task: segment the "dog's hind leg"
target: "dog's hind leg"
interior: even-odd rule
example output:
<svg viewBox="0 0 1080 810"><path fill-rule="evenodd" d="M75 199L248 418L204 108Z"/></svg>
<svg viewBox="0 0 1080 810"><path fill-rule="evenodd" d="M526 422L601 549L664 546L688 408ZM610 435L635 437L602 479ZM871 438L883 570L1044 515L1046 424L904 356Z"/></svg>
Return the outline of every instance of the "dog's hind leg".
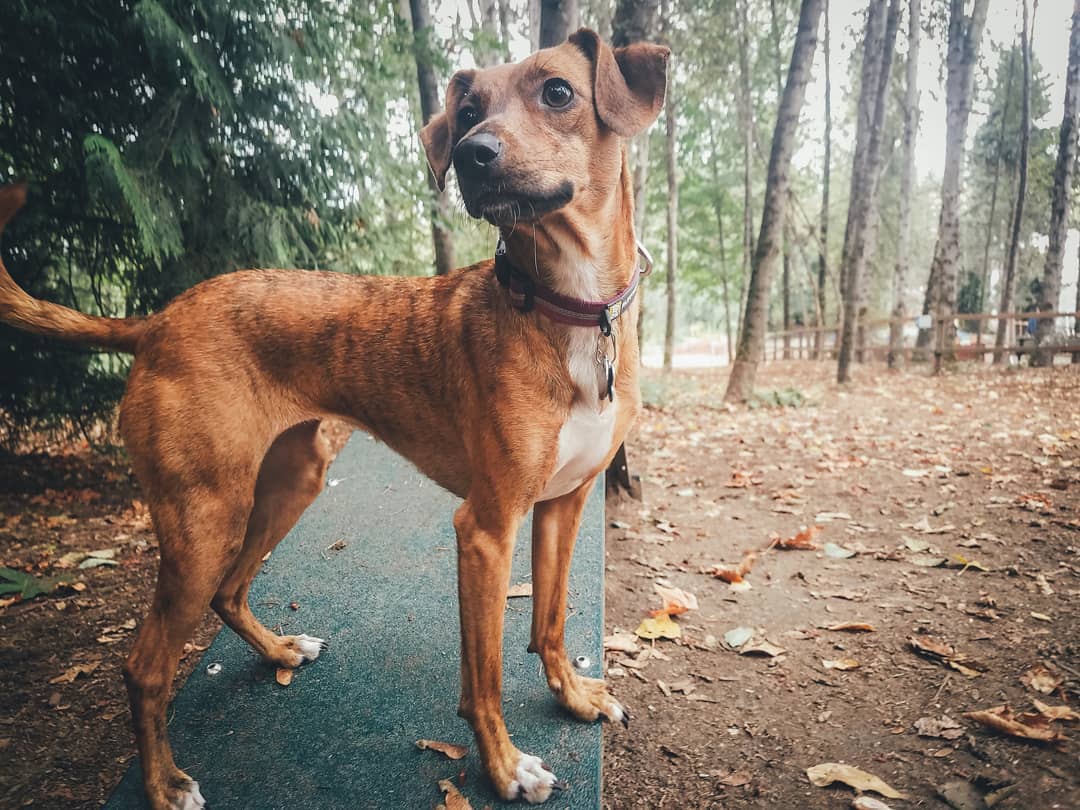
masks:
<svg viewBox="0 0 1080 810"><path fill-rule="evenodd" d="M155 595L124 669L147 797L152 810L195 810L205 805L197 783L175 765L167 737L166 710L182 648L206 610L222 577L241 548L245 522L251 507L250 497L236 501L223 494L228 488L193 488L182 491L180 501L153 502L152 510L161 550L161 559Z"/></svg>
<svg viewBox="0 0 1080 810"><path fill-rule="evenodd" d="M585 503L593 484L591 479L576 490L556 499L535 504L533 514L532 552L533 614L529 650L540 654L549 686L559 703L580 720L591 721L601 717L614 721L629 722L629 713L608 692L604 680L583 677L574 670L567 656L564 635L570 563Z"/></svg>
<svg viewBox="0 0 1080 810"><path fill-rule="evenodd" d="M306 635L278 636L261 624L251 611L248 600L249 588L265 557L283 538L322 489L330 456L330 449L317 421L309 421L288 429L276 439L263 460L256 485L254 506L248 521L243 547L213 598L212 606L228 626L244 639L263 659L280 667L296 667L319 656L324 644L323 640Z"/></svg>

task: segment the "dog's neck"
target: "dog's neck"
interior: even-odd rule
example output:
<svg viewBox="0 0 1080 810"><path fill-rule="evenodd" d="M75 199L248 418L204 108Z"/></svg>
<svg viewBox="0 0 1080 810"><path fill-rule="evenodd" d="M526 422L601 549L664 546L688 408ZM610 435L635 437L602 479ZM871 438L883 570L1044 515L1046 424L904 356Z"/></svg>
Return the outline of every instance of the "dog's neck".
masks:
<svg viewBox="0 0 1080 810"><path fill-rule="evenodd" d="M633 228L633 202L632 181L624 148L620 176L607 196L589 210L573 205L549 214L534 222L525 222L502 230L509 260L518 271L528 274L559 294L586 301L599 301L611 298L629 285L637 266L636 240Z"/></svg>

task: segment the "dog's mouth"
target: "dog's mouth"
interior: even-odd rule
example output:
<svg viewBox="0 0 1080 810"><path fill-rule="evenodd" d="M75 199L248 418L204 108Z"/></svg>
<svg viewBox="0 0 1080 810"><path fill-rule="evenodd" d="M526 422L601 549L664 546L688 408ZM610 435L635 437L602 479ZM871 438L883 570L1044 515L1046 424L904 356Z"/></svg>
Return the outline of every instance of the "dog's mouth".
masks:
<svg viewBox="0 0 1080 810"><path fill-rule="evenodd" d="M463 190L463 197L468 215L478 218L482 218L497 226L510 226L520 223L538 220L543 216L567 205L573 198L575 191L573 183L565 180L561 185L551 191L535 192L526 192L502 188L479 188L470 193Z"/></svg>

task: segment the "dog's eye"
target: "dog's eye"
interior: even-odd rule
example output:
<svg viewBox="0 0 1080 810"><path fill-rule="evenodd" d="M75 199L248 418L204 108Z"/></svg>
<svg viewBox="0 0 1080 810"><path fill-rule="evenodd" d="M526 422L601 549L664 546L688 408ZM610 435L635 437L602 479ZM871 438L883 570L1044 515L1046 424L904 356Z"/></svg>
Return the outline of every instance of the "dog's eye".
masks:
<svg viewBox="0 0 1080 810"><path fill-rule="evenodd" d="M544 85L543 92L543 99L544 103L553 108L562 108L567 106L573 99L573 91L571 87L565 80L556 78L547 80Z"/></svg>
<svg viewBox="0 0 1080 810"><path fill-rule="evenodd" d="M458 123L463 130L468 130L475 126L480 120L480 113L475 107L469 106L459 109L457 116Z"/></svg>

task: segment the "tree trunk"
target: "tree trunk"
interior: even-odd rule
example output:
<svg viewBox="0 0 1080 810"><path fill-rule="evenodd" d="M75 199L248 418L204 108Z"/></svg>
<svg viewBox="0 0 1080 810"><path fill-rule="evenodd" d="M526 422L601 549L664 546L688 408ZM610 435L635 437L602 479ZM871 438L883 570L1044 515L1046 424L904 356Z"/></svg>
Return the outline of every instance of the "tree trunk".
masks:
<svg viewBox="0 0 1080 810"><path fill-rule="evenodd" d="M530 52L534 52L540 48L541 24L541 0L528 0L527 10L528 16L528 25L530 44Z"/></svg>
<svg viewBox="0 0 1080 810"><path fill-rule="evenodd" d="M745 401L753 390L757 367L764 346L770 285L779 254L779 243L783 231L788 194L790 164L795 145L795 137L815 50L823 0L802 0L799 22L786 83L778 112L769 160L761 228L754 256L744 321L735 362L725 395L725 401Z"/></svg>
<svg viewBox="0 0 1080 810"><path fill-rule="evenodd" d="M826 313L826 292L828 259L829 203L831 160L831 134L832 130L831 105L830 29L829 14L829 1L825 0L824 9L824 34L823 47L825 67L824 128L824 158L822 178L822 200L820 220L820 231L817 286L817 330L814 341L814 360L820 359L824 348L824 332Z"/></svg>
<svg viewBox="0 0 1080 810"><path fill-rule="evenodd" d="M511 5L510 0L498 0L498 10L500 33L503 49L504 58L506 62L511 61L512 56L510 51L511 33L511 26L517 15Z"/></svg>
<svg viewBox="0 0 1080 810"><path fill-rule="evenodd" d="M892 55L899 22L899 0L879 0L872 0L869 10L863 48L861 79L850 195L841 266L841 287L843 294L843 318L838 360L837 381L844 384L850 380L850 364L855 347L862 295L863 275L868 254L881 165L881 145Z"/></svg>
<svg viewBox="0 0 1080 810"><path fill-rule="evenodd" d="M676 118L674 86L674 66L669 66L669 74L672 78L668 83L665 101L665 142L667 185L668 190L667 207L667 232L666 313L663 358L663 368L666 373L672 371L676 312L676 292L675 281L677 269L678 217L678 184L676 160ZM669 5L664 1L662 14L665 38L670 48L670 34Z"/></svg>
<svg viewBox="0 0 1080 810"><path fill-rule="evenodd" d="M997 151L992 178L991 197L984 248L980 286L979 311L984 313L991 300L988 289L990 276L989 255L993 239L995 214L998 195L1002 157L1004 149L1008 116L1012 98L1012 89L1015 71L1015 49L1010 49L1007 73L1005 97L997 144ZM985 322L980 322L981 331Z"/></svg>
<svg viewBox="0 0 1080 810"><path fill-rule="evenodd" d="M612 22L612 46L623 47L639 41L651 40L656 35L659 0L618 0ZM635 231L639 238L643 238L645 218L646 186L648 170L649 140L648 132L644 132L634 140L633 184ZM608 495L624 491L637 500L641 500L642 496L639 477L630 473L625 443L620 446L608 468L606 478ZM639 349L642 341L646 286L642 284L638 294L638 333Z"/></svg>
<svg viewBox="0 0 1080 810"><path fill-rule="evenodd" d="M1027 0L1022 0L1023 6L1021 116L1021 144L1017 190L1013 211L1008 253L1002 286L999 314L1008 314L1012 308L1021 228L1026 194L1030 135L1031 40ZM993 363L1002 365L1007 357L1005 350L1011 321L1005 318L998 318Z"/></svg>
<svg viewBox="0 0 1080 810"><path fill-rule="evenodd" d="M1074 325L1073 329L1074 335L1074 340L1080 340L1080 315L1074 315ZM1080 313L1080 274L1078 274L1077 283L1076 300L1075 302L1074 313ZM1080 350L1073 352L1071 358L1072 364L1080 364ZM1078 268L1080 268L1080 249L1078 249Z"/></svg>
<svg viewBox="0 0 1080 810"><path fill-rule="evenodd" d="M407 5L413 31L413 50L416 63L422 126L441 110L439 99L437 79L433 65L431 53L433 31L431 27L428 0L409 0ZM447 191L439 190L433 172L427 171L427 181L432 197L430 211L435 258L435 270L437 275L444 275L454 268L453 235L446 226L451 216L451 207Z"/></svg>
<svg viewBox="0 0 1080 810"><path fill-rule="evenodd" d="M903 324L900 319L904 319L907 315L904 297L908 273L910 246L910 222L912 186L915 174L914 142L917 134L919 114L918 63L920 24L920 0L909 0L908 50L906 69L905 116L902 145L903 161L901 177L900 204L895 268L893 282L893 305L887 361L889 369L897 367L902 356L903 340Z"/></svg>
<svg viewBox="0 0 1080 810"><path fill-rule="evenodd" d="M791 345L789 332L792 327L791 322L791 266L790 243L790 226L786 224L781 236L782 242L782 280L781 287L783 327L782 354L784 360L791 360ZM782 95L783 88L782 75L782 65L780 49L780 29L775 0L770 0L771 30L774 49L775 82L778 106Z"/></svg>
<svg viewBox="0 0 1080 810"><path fill-rule="evenodd" d="M739 47L739 92L737 107L742 138L743 164L743 188L742 281L739 312L738 345L742 344L747 298L749 291L752 259L754 252L752 196L751 155L753 141L753 111L750 90L748 0L736 1Z"/></svg>
<svg viewBox="0 0 1080 810"><path fill-rule="evenodd" d="M731 364L734 354L734 344L733 327L730 309L730 288L726 263L726 254L723 221L723 187L720 182L715 128L710 121L709 133L710 137L710 163L713 181L712 185L714 210L717 222L719 246L719 272L723 299L726 339L727 364Z"/></svg>
<svg viewBox="0 0 1080 810"><path fill-rule="evenodd" d="M946 89L947 129L944 174L942 184L942 201L938 232L931 269L934 286L928 292L929 309L946 332L939 338L946 353L950 353L954 335L952 320L956 305L961 254L960 225L960 200L968 121L972 103L974 71L987 12L988 0L975 0L970 18L964 12L965 0L950 0ZM926 336L920 335L921 346L929 343L929 331Z"/></svg>
<svg viewBox="0 0 1080 810"><path fill-rule="evenodd" d="M638 41L646 41L654 38L657 30L659 0L618 0L612 20L612 47L624 47ZM632 159L635 231L639 239L645 238L646 193L650 146L649 132L645 131L633 140L631 155ZM638 294L638 335L639 349L643 343L647 285L642 285Z"/></svg>
<svg viewBox="0 0 1080 810"><path fill-rule="evenodd" d="M1059 135L1059 146L1054 175L1049 240L1043 275L1040 306L1043 311L1054 311L1058 309L1062 280L1063 254L1065 245L1073 170L1075 165L1077 148L1077 114L1080 103L1080 0L1074 0L1064 105L1064 113ZM1036 352L1033 358L1036 366L1053 365L1053 352L1050 347L1055 319L1039 319L1036 332Z"/></svg>
<svg viewBox="0 0 1080 810"><path fill-rule="evenodd" d="M564 42L570 34L580 26L580 17L578 0L541 0L539 47L543 48L555 46Z"/></svg>

